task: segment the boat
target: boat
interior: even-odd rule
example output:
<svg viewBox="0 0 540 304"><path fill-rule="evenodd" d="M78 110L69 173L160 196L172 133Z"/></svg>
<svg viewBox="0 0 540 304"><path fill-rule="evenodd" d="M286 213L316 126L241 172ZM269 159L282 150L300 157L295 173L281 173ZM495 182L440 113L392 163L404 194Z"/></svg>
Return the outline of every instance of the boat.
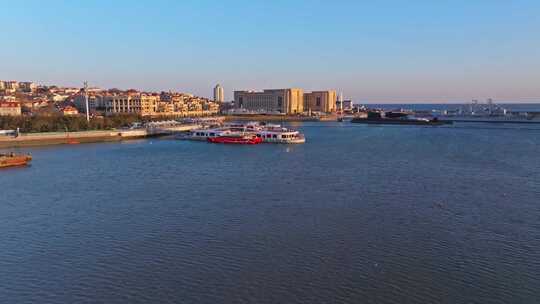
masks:
<svg viewBox="0 0 540 304"><path fill-rule="evenodd" d="M505 108L498 104L494 103L492 99L488 99L486 103L481 103L475 100L468 104L460 106L456 109L439 111L433 110L433 111L441 121L448 121L470 123L505 123L528 124L540 124L540 111L512 111Z"/></svg>
<svg viewBox="0 0 540 304"><path fill-rule="evenodd" d="M451 121L446 121L440 120L436 117L431 119L425 118L415 117L411 117L409 113L401 112L387 112L371 111L367 113L367 117L356 117L351 120L352 123L356 123L390 125L416 125L437 126L449 124L454 123Z"/></svg>
<svg viewBox="0 0 540 304"><path fill-rule="evenodd" d="M293 144L298 144L305 143L306 140L304 135L299 132L300 131L285 128L280 126L281 125L268 124L256 132L255 131L256 136L261 138L264 143L270 143Z"/></svg>
<svg viewBox="0 0 540 304"><path fill-rule="evenodd" d="M0 154L0 168L12 167L19 166L23 166L28 165L32 158L30 155L19 155L12 153L8 153L10 154Z"/></svg>
<svg viewBox="0 0 540 304"><path fill-rule="evenodd" d="M305 143L306 140L303 134L296 130L285 128L278 124L240 123L229 123L220 127L212 128L203 128L191 130L191 131L178 136L178 139L191 140L208 141L209 138L232 135L239 133L244 134L248 133L253 134L261 139L263 143L271 143L294 144Z"/></svg>
<svg viewBox="0 0 540 304"><path fill-rule="evenodd" d="M208 136L207 141L212 143L235 144L258 144L262 143L262 138L258 137L254 134L248 134L236 133L238 134L219 135L221 136L209 137Z"/></svg>

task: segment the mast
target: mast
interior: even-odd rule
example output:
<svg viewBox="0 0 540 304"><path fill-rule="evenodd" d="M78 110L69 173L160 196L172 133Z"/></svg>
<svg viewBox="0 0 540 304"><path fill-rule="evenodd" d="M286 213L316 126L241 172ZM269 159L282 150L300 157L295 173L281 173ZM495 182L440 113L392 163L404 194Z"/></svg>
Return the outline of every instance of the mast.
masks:
<svg viewBox="0 0 540 304"><path fill-rule="evenodd" d="M88 122L90 121L89 110L89 105L88 88L88 83L86 80L84 83L85 98L86 114L87 123Z"/></svg>
<svg viewBox="0 0 540 304"><path fill-rule="evenodd" d="M340 108L340 112L343 113L343 94L341 91L339 96Z"/></svg>

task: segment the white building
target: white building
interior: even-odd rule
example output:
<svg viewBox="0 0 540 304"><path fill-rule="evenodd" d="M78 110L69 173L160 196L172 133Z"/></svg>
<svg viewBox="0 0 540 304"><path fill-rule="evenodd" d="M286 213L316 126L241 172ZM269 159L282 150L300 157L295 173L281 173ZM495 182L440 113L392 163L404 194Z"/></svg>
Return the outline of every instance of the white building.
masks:
<svg viewBox="0 0 540 304"><path fill-rule="evenodd" d="M223 87L219 84L217 84L214 88L214 101L217 102L221 103L224 102L224 91Z"/></svg>

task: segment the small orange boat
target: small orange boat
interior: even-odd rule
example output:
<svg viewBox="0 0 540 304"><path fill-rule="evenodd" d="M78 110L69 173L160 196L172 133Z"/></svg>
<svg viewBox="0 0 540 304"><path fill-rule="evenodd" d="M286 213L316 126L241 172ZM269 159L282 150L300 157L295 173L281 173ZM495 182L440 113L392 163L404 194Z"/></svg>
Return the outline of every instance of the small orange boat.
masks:
<svg viewBox="0 0 540 304"><path fill-rule="evenodd" d="M0 154L0 168L12 167L17 166L23 166L28 165L28 164L32 159L33 158L29 155L19 155L12 153L8 153L10 154Z"/></svg>

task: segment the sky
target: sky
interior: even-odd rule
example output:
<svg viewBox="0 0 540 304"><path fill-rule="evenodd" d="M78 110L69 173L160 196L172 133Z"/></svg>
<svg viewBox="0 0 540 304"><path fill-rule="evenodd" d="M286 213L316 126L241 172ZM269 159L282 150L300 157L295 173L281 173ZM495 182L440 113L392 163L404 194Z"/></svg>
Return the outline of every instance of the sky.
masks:
<svg viewBox="0 0 540 304"><path fill-rule="evenodd" d="M327 89L342 91L345 97L360 103L401 103L460 102L490 98L500 102L540 102L540 1L503 0L440 0L320 1L316 0L184 1L91 1L14 1L0 0L0 26L2 30L0 46L0 79L38 82L51 85L80 86L85 79L94 87L149 90L175 90L210 97L214 84L219 83L225 88L226 99L231 99L234 90L300 87L307 91Z"/></svg>

